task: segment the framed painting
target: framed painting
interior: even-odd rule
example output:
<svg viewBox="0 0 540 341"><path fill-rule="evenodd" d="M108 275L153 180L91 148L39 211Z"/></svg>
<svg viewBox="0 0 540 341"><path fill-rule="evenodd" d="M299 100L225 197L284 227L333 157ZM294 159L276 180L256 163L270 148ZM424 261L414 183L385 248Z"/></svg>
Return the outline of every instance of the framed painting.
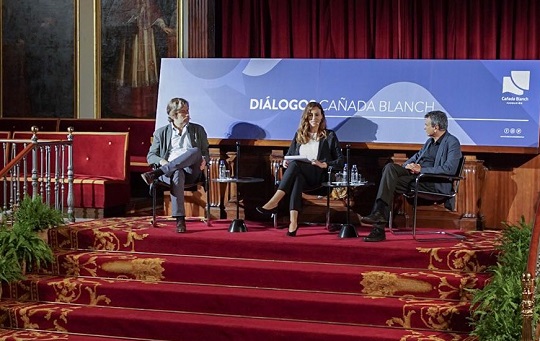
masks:
<svg viewBox="0 0 540 341"><path fill-rule="evenodd" d="M101 118L155 118L157 101L159 74L162 57L179 57L179 41L181 24L181 0L98 0L98 13L96 27L100 28L99 59L100 69L98 78L100 86L99 97L99 110Z"/></svg>
<svg viewBox="0 0 540 341"><path fill-rule="evenodd" d="M2 18L2 117L74 117L75 99L74 79L75 71L75 0L57 0L53 1L35 0L1 0Z"/></svg>

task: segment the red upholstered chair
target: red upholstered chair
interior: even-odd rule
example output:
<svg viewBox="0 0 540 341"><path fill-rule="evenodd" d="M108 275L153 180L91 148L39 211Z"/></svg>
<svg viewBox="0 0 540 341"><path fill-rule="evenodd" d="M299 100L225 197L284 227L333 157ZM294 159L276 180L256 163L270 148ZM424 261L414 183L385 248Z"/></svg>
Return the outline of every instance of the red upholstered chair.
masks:
<svg viewBox="0 0 540 341"><path fill-rule="evenodd" d="M130 132L128 148L129 156L129 171L142 173L148 170L148 166L146 158L150 145L150 141L147 136L152 136L155 129L155 119L60 119L59 126L59 131L67 131L67 127L73 127L75 132Z"/></svg>
<svg viewBox="0 0 540 341"><path fill-rule="evenodd" d="M74 207L85 210L82 215L87 215L87 210L94 210L93 218L120 215L124 214L125 206L130 202L130 190L127 147L128 148L129 133L117 132L73 132L73 166L74 178L73 191ZM51 140L67 140L67 133L38 132L38 141ZM31 139L33 133L23 132L14 132L13 139ZM55 171L55 165L51 165L51 174ZM28 166L30 173L32 165L29 161Z"/></svg>

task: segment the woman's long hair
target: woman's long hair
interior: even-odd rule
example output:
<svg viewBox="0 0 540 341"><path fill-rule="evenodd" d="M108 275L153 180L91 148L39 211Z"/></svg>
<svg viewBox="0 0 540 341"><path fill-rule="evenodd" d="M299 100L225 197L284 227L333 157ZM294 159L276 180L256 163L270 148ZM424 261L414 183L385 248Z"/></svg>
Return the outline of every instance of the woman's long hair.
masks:
<svg viewBox="0 0 540 341"><path fill-rule="evenodd" d="M302 114L300 121L299 126L297 130L296 141L300 144L305 144L309 142L310 138L310 127L309 121L312 109L316 107L320 109L322 116L322 118L318 128L317 135L317 139L321 139L326 137L326 120L324 110L319 102L309 102L306 106Z"/></svg>

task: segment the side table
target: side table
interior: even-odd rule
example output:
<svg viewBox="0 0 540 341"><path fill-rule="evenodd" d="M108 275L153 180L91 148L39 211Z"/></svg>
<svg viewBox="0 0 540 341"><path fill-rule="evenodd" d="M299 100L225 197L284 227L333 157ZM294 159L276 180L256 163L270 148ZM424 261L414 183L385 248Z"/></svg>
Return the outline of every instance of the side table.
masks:
<svg viewBox="0 0 540 341"><path fill-rule="evenodd" d="M244 220L239 218L239 191L237 185L236 190L236 218L231 223L229 227L229 232L247 232L247 227ZM220 178L212 179L213 182L224 183L231 183L242 184L257 183L265 181L261 178L251 177L241 177L237 178Z"/></svg>

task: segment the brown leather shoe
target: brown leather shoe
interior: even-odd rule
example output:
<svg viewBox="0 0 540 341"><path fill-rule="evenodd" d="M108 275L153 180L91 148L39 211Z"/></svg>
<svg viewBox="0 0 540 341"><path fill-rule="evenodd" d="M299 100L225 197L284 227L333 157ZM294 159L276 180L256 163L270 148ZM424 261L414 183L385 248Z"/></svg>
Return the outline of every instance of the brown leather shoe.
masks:
<svg viewBox="0 0 540 341"><path fill-rule="evenodd" d="M185 233L186 231L186 225L185 218L183 217L177 217L176 224L177 233Z"/></svg>

